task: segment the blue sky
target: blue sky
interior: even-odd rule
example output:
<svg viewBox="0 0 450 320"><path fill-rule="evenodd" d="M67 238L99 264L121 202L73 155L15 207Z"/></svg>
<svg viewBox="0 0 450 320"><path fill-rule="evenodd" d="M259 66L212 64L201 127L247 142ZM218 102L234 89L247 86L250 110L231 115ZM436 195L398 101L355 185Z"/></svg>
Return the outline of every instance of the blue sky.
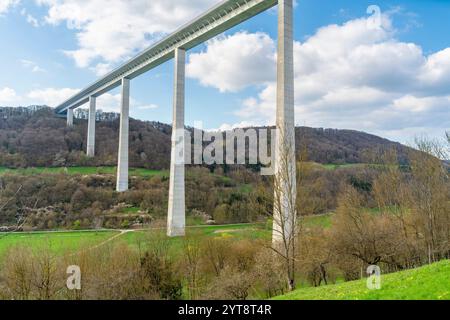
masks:
<svg viewBox="0 0 450 320"><path fill-rule="evenodd" d="M445 131L450 129L450 34L450 0L402 1L298 0L295 10L296 122L300 125L362 130L402 142L411 141L415 135L426 134L435 137L443 136ZM214 0L72 0L0 0L0 70L0 105L56 104L96 79L103 73L123 62L184 22L215 4ZM206 128L230 128L236 126L272 124L274 119L275 56L277 16L274 8L252 19L188 53L186 103L186 123L191 126L195 121L203 121ZM132 117L171 123L173 62L169 62L132 81ZM104 110L118 110L119 97L116 89L100 99L98 107ZM366 9L374 4L380 7L382 14L380 27L372 31L368 26L371 18Z"/></svg>

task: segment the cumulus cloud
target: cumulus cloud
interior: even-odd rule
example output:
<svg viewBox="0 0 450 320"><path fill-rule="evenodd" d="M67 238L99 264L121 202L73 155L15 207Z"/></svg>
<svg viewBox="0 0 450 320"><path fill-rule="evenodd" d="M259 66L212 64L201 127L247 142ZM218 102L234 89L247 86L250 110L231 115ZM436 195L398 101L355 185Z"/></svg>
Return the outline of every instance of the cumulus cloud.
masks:
<svg viewBox="0 0 450 320"><path fill-rule="evenodd" d="M58 104L74 95L79 91L78 89L64 88L46 88L44 89L38 89L30 91L26 96L33 104L44 104L53 107L57 106Z"/></svg>
<svg viewBox="0 0 450 320"><path fill-rule="evenodd" d="M224 131L231 131L235 129L242 128L258 127L257 123L249 121L244 121L239 123L233 124L223 124L218 128L206 130L211 132Z"/></svg>
<svg viewBox="0 0 450 320"><path fill-rule="evenodd" d="M6 88L0 88L0 105L8 105L8 104L16 102L18 99L18 97L16 91L8 87L4 87Z"/></svg>
<svg viewBox="0 0 450 320"><path fill-rule="evenodd" d="M20 0L0 0L0 16L8 12L10 8L14 7L15 6L20 3Z"/></svg>
<svg viewBox="0 0 450 320"><path fill-rule="evenodd" d="M72 50L65 50L66 55L74 59L78 67L91 67L95 63L98 75L105 71L105 64L116 64L130 57L138 51L144 49L164 34L175 30L178 26L219 1L217 0L136 0L132 1L126 0L35 0L36 4L49 8L45 19L48 24L55 25L66 23L67 27L75 31L79 48Z"/></svg>
<svg viewBox="0 0 450 320"><path fill-rule="evenodd" d="M93 67L90 68L90 70L94 72L96 75L100 77L105 75L110 72L113 68L111 64L109 63L99 63Z"/></svg>
<svg viewBox="0 0 450 320"><path fill-rule="evenodd" d="M389 16L382 16L382 28L368 28L368 20L363 18L349 21L341 25L331 25L321 28L302 43L296 42L294 46L295 74L295 99L297 124L319 127L330 127L363 130L400 140L406 139L411 133L426 130L443 133L450 125L450 48L426 56L419 44L402 42L396 39L396 31ZM244 100L242 107L236 113L240 121L271 125L275 123L276 85L275 60L261 57L270 57L275 55L274 41L264 34L237 33L231 36L219 38L209 42L205 51L191 56L188 68L190 76L199 80L202 84L215 87L221 91L237 91L249 84L264 85L258 95ZM265 39L257 41L261 46L256 51L248 50L236 50L236 48L247 48L251 39ZM270 70L262 76L262 70ZM195 73L191 70L204 70ZM235 125L224 125L229 128ZM224 68L223 66L239 66Z"/></svg>
<svg viewBox="0 0 450 320"><path fill-rule="evenodd" d="M205 52L196 53L189 55L189 62L187 66L187 76L199 80L203 85L208 86L216 87L223 92L229 91L234 92L247 86L252 85L261 84L273 80L273 75L276 69L275 68L276 57L274 53L275 49L275 43L267 34L261 33L240 32L232 36L224 36L216 38L207 42L207 48Z"/></svg>
<svg viewBox="0 0 450 320"><path fill-rule="evenodd" d="M100 96L97 100L97 108L105 112L113 112L120 113L121 97L120 93L115 94L107 93ZM159 108L159 106L155 104L147 104L149 105L144 104L132 97L130 99L130 105L131 113L138 109L141 110L153 110Z"/></svg>
<svg viewBox="0 0 450 320"><path fill-rule="evenodd" d="M19 94L14 90L8 87L0 88L0 106L16 106L23 105L21 106L34 105L47 105L53 108L77 93L81 90L80 89L74 88L52 88L34 89L22 95ZM97 108L105 112L120 112L121 94L105 93L97 99ZM144 104L137 100L131 97L130 100L130 106L132 110L153 110L159 108L159 106L155 104ZM87 105L81 107L87 109Z"/></svg>

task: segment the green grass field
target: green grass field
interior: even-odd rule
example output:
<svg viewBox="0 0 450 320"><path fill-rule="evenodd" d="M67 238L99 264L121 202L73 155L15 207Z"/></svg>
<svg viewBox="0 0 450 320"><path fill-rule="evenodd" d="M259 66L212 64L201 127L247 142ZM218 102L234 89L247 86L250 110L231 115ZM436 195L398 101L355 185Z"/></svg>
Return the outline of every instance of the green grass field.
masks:
<svg viewBox="0 0 450 320"><path fill-rule="evenodd" d="M234 224L236 225L216 226L192 226L187 229L187 236L202 238L216 238L234 240L239 240L248 239L253 240L257 239L268 240L270 239L270 232L261 224ZM145 245L150 239L151 234L152 235L158 234L165 238L165 230L153 230L151 231L146 230L127 233L114 241L125 243L132 248L137 248L142 245ZM183 238L176 237L178 238L166 238L170 243L172 252L176 254L179 253L183 245Z"/></svg>
<svg viewBox="0 0 450 320"><path fill-rule="evenodd" d="M106 241L120 234L120 231L108 231L76 231L17 233L0 233L0 259L6 253L8 249L20 246L35 248L49 247L56 254L60 254L68 252L73 253L82 248L86 248L93 247ZM187 228L188 235L197 235L200 237L216 237L232 239L270 239L270 232L261 224L235 224L237 225L215 226L194 226ZM114 239L113 242L124 242L132 247L136 247L148 240L150 235L158 233L163 235L166 230L141 230L127 233L126 233ZM181 238L168 238L176 248L181 246Z"/></svg>
<svg viewBox="0 0 450 320"><path fill-rule="evenodd" d="M371 290L367 289L366 280L362 280L315 288L308 288L300 289L289 294L276 298L276 300L450 300L450 261L446 260L441 262L420 268L391 274L383 275L381 280L382 288L379 290Z"/></svg>
<svg viewBox="0 0 450 320"><path fill-rule="evenodd" d="M119 234L120 231L106 230L108 231L76 231L13 233L0 233L0 258L6 253L8 249L17 246L35 247L37 248L46 246L51 248L56 254L66 252L75 252L81 248L92 247L97 245ZM252 224L233 224L222 226L209 226L201 225L200 222L194 219L188 219L188 227L187 231L188 235L195 235L201 237L211 237L240 240L247 239L253 240L257 239L270 240L271 236L270 223ZM151 233L157 233L164 234L165 230L138 230L132 232L126 233L114 239L114 242L124 242L130 246L135 247L142 243L147 241ZM310 227L319 226L326 227L331 224L331 215L322 215L320 216L307 217L304 222L306 227ZM181 238L167 239L171 241L175 248L181 245Z"/></svg>
<svg viewBox="0 0 450 320"><path fill-rule="evenodd" d="M58 167L54 168L47 168L39 167L35 168L19 169L11 169L3 167L0 167L0 175L8 173L14 174L14 173L26 175L51 174L59 174L80 175L107 174L116 175L116 167L72 167L62 168ZM168 176L168 171L162 171L139 168L130 168L130 176L141 176L145 177L158 176Z"/></svg>
<svg viewBox="0 0 450 320"><path fill-rule="evenodd" d="M33 248L49 247L53 252L57 253L67 251L75 251L80 248L94 246L120 233L117 231L73 231L62 232L43 232L21 233L0 233L0 259L6 253L8 249L18 246Z"/></svg>

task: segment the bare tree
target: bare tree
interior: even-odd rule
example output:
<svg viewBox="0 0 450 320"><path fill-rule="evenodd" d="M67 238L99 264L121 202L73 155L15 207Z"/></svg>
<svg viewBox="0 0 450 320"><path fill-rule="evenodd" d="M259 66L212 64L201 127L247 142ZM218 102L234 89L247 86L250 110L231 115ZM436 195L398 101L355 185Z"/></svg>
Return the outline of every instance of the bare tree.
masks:
<svg viewBox="0 0 450 320"><path fill-rule="evenodd" d="M297 188L296 171L295 140L294 133L278 132L278 148L275 163L274 190L273 229L272 249L282 258L285 263L286 274L288 281L288 287L290 291L295 290L295 280L296 240L298 231L297 220Z"/></svg>
<svg viewBox="0 0 450 320"><path fill-rule="evenodd" d="M416 138L416 146L421 152L411 154L411 168L414 182L411 186L412 197L410 205L423 227L423 236L425 240L427 249L428 262L431 263L438 260L447 255L449 251L450 226L450 203L448 200L450 196L449 179L448 170L445 168L441 159L445 159L445 150L440 142L436 140L431 140L425 137Z"/></svg>
<svg viewBox="0 0 450 320"><path fill-rule="evenodd" d="M273 187L259 188L256 196L253 200L253 207L260 213L273 218L272 235L272 242L269 248L283 261L283 267L289 290L291 291L295 289L296 267L296 240L299 230L297 216L297 189L295 147L295 140L293 135L286 139L283 135L277 132L277 143L278 147L275 151L275 174L273 178Z"/></svg>

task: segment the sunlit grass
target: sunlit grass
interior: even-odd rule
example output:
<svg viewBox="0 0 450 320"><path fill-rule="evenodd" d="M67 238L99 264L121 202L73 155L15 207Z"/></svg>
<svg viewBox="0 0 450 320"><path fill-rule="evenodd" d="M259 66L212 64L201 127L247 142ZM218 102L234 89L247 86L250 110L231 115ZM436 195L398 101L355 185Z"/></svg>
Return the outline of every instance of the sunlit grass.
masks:
<svg viewBox="0 0 450 320"><path fill-rule="evenodd" d="M0 258L6 253L8 249L18 246L29 247L27 248L49 247L51 251L57 254L67 251L75 251L82 247L94 246L110 238L119 233L118 231L71 231L67 232L43 232L21 233L0 233Z"/></svg>
<svg viewBox="0 0 450 320"><path fill-rule="evenodd" d="M303 288L286 295L275 298L278 300L450 300L450 260L444 261L420 268L391 274L381 275L381 290L369 290L367 287L367 280L362 280L314 288Z"/></svg>

